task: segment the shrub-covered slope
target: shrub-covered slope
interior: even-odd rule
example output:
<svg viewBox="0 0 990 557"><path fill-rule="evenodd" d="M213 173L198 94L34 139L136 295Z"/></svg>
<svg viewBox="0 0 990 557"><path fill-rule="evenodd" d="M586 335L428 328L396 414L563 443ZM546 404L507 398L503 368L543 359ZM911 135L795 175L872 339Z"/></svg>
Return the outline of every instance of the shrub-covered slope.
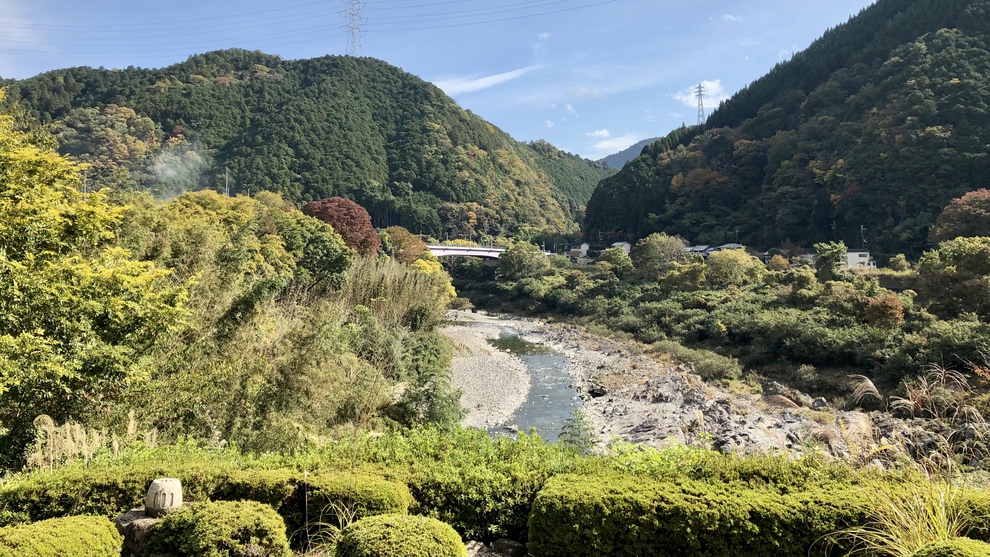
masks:
<svg viewBox="0 0 990 557"><path fill-rule="evenodd" d="M138 182L166 194L199 187L223 188L228 175L232 193L271 189L298 203L334 196L349 197L369 209L379 226L398 224L418 232L443 233L440 215L457 215L456 207L438 211L444 203L477 203L498 217L486 233L510 233L523 224L558 230L568 228L578 208L584 205L597 182L608 173L605 167L544 145L520 143L477 116L460 108L439 89L378 59L331 56L291 61L258 52L228 50L193 56L185 62L160 69L97 69L82 67L54 71L8 85L9 96L45 122L57 122L63 151L96 163L90 178L98 183Z"/></svg>
<svg viewBox="0 0 990 557"><path fill-rule="evenodd" d="M610 231L633 239L660 230L685 236L696 243L738 242L769 247L789 241L805 245L836 238L858 247L864 235L873 251L919 253L925 247L928 230L949 200L983 186L990 140L987 106L990 101L990 48L987 35L990 4L984 0L881 0L845 24L828 32L808 49L735 95L710 117L706 133L676 131L601 184L589 202L585 229L592 236Z"/></svg>

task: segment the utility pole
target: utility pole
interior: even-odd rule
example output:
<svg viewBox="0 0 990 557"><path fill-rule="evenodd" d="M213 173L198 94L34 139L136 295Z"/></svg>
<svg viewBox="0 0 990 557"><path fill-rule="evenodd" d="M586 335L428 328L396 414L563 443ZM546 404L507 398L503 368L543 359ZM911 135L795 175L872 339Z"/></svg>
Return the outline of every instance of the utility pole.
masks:
<svg viewBox="0 0 990 557"><path fill-rule="evenodd" d="M868 243L866 238L865 233L867 229L865 225L861 225L861 248L866 249Z"/></svg>
<svg viewBox="0 0 990 557"><path fill-rule="evenodd" d="M705 90L703 84L699 83L696 89L696 94L698 101L698 106L697 125L704 127L705 123L705 110L703 101Z"/></svg>
<svg viewBox="0 0 990 557"><path fill-rule="evenodd" d="M228 197L230 196L229 183L229 174L228 169L229 168L225 167L225 196Z"/></svg>

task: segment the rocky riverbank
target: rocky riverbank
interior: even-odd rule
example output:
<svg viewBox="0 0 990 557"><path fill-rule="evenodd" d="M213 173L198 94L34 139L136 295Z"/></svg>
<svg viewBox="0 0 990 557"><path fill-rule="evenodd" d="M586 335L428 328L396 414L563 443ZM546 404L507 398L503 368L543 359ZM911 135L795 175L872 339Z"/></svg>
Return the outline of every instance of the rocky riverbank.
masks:
<svg viewBox="0 0 990 557"><path fill-rule="evenodd" d="M805 440L815 438L827 443L838 443L834 435L821 433L829 427L809 419L809 411L783 398L767 397L777 392L731 392L725 388L705 383L685 365L664 361L663 355L647 355L637 344L591 335L574 326L547 323L539 320L489 316L482 313L454 312L451 316L453 324L443 329L456 345L452 384L463 391L462 404L470 412L464 425L488 428L501 425L525 399L529 384L525 367L518 358L494 348L487 341L506 329L519 333L524 340L547 346L566 355L568 368L562 372L570 374L584 402L584 410L602 444L615 440L661 447L673 442L706 445L724 451L747 452L771 450L800 450ZM820 421L831 414L824 401L817 401Z"/></svg>

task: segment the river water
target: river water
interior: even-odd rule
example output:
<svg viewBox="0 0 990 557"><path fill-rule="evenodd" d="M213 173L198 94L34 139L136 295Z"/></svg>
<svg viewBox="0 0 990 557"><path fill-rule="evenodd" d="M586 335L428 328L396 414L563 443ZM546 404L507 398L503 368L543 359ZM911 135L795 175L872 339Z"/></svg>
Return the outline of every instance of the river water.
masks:
<svg viewBox="0 0 990 557"><path fill-rule="evenodd" d="M526 399L522 404L503 426L488 429L491 435L510 433L514 429L527 432L533 429L544 439L551 441L557 441L567 420L572 417L575 410L579 410L584 406L573 385L575 379L567 370L567 361L565 355L541 345L525 341L518 334L504 327L500 338L489 341L492 345L501 350L506 351L521 359L526 366L531 378L531 387Z"/></svg>

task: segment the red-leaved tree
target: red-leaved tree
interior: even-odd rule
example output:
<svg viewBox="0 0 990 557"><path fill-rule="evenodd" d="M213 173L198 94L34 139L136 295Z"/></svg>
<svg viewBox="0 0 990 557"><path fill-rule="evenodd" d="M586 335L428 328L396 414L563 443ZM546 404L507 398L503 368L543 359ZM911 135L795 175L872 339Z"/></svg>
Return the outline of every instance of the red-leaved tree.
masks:
<svg viewBox="0 0 990 557"><path fill-rule="evenodd" d="M372 225L369 213L362 207L352 201L339 197L333 197L308 203L302 208L303 213L330 224L343 239L346 245L354 249L363 256L369 256L375 254L380 246L380 237Z"/></svg>
<svg viewBox="0 0 990 557"><path fill-rule="evenodd" d="M929 236L933 242L941 242L960 237L990 236L990 189L980 189L968 193L959 198L952 200L939 216L931 230Z"/></svg>

